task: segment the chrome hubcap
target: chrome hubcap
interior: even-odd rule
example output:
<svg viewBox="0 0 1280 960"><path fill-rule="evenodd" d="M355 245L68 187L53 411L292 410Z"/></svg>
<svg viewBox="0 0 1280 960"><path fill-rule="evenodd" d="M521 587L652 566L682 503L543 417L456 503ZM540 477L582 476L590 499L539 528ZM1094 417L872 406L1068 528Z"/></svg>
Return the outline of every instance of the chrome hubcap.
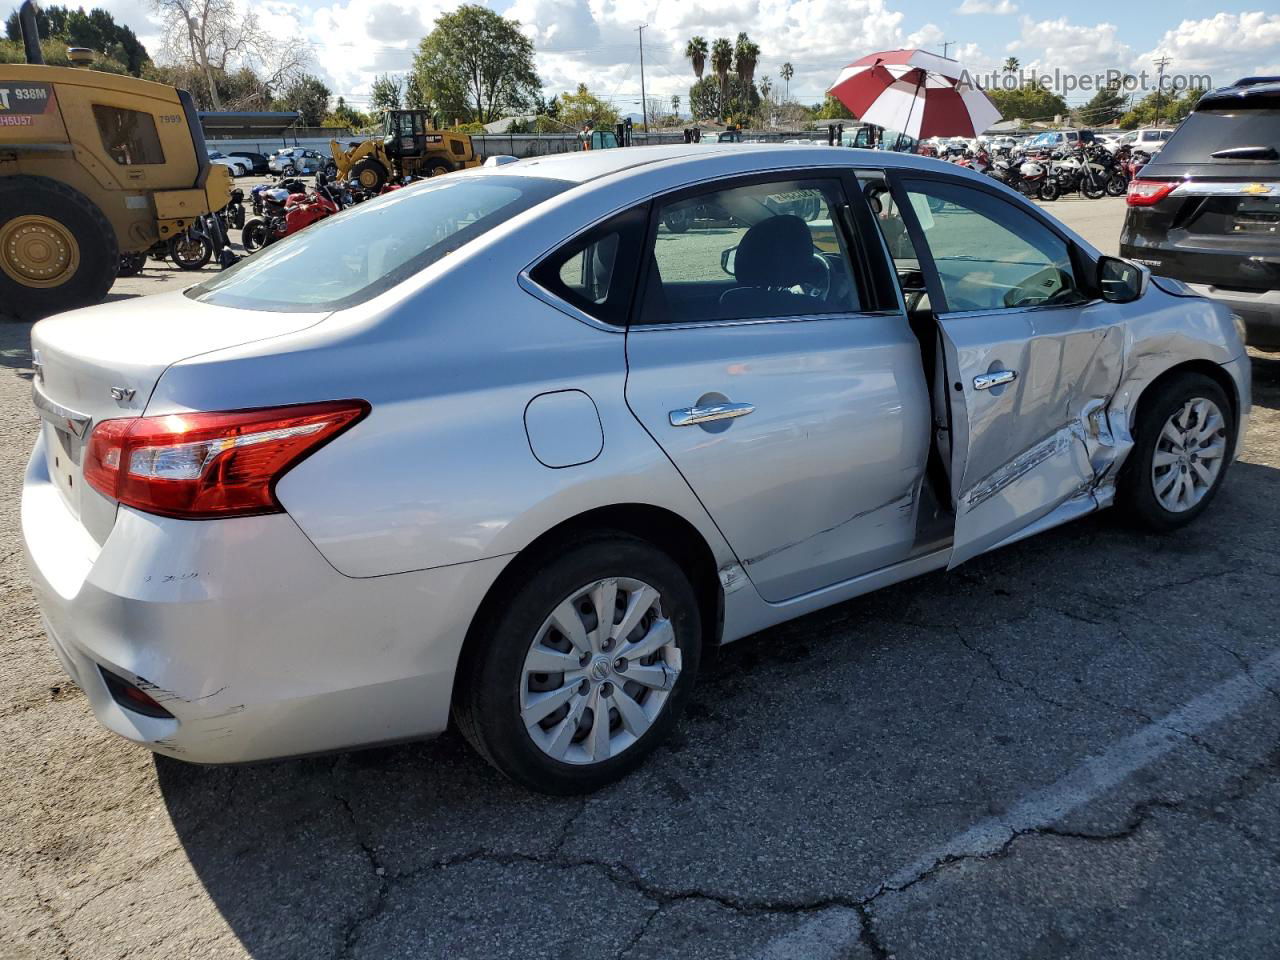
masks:
<svg viewBox="0 0 1280 960"><path fill-rule="evenodd" d="M1226 424L1222 412L1214 402L1205 398L1190 399L1167 420L1160 434L1153 457L1151 479L1157 501L1169 512L1183 512L1197 506L1214 486L1223 467L1227 441Z"/></svg>
<svg viewBox="0 0 1280 960"><path fill-rule="evenodd" d="M659 592L643 581L627 578L605 578L581 588L559 603L534 637L522 669L520 697L521 718L532 740L545 754L565 763L585 764L601 762L621 753L640 739L664 708L681 670L681 655L670 620L665 616Z"/></svg>

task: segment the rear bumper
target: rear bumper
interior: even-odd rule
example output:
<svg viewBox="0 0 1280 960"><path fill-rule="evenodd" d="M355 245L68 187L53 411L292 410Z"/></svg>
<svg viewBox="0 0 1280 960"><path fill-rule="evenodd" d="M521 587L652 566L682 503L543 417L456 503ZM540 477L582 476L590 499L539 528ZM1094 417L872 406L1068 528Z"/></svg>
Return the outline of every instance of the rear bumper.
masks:
<svg viewBox="0 0 1280 960"><path fill-rule="evenodd" d="M1243 320L1247 333L1247 343L1253 346L1272 349L1280 349L1280 290L1254 292L1223 289L1210 284L1188 283L1189 287L1198 294L1224 303Z"/></svg>
<svg viewBox="0 0 1280 960"><path fill-rule="evenodd" d="M194 762L231 763L326 751L435 734L445 729L458 654L472 615L507 558L375 578L349 578L332 569L287 514L196 522L155 517L123 508L101 548L86 533L49 480L41 438L27 470L20 513L26 559L47 631L64 668L85 692L96 717L111 730L160 753ZM151 718L119 704L107 688L100 667L143 687L173 718Z"/></svg>

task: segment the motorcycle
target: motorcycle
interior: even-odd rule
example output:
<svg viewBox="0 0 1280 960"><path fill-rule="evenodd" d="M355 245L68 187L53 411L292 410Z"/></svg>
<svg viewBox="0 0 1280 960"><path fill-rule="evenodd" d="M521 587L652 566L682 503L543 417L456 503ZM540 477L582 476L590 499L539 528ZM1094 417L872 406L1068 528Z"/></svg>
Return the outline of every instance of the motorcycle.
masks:
<svg viewBox="0 0 1280 960"><path fill-rule="evenodd" d="M1109 170L1095 157L1081 148L1069 154L1055 153L1051 169L1060 193L1078 192L1087 199L1099 199L1106 195Z"/></svg>
<svg viewBox="0 0 1280 960"><path fill-rule="evenodd" d="M1038 160L1012 157L997 159L993 165L991 176L1028 197L1048 201L1056 200L1059 195L1057 181L1049 174L1047 166Z"/></svg>
<svg viewBox="0 0 1280 960"><path fill-rule="evenodd" d="M341 186L326 183L321 173L317 178L315 193L290 193L283 187L270 189L262 193L263 215L247 221L242 232L242 241L246 249L252 252L294 233L319 220L337 213L349 205L351 194Z"/></svg>
<svg viewBox="0 0 1280 960"><path fill-rule="evenodd" d="M165 241L159 241L145 254L138 254L144 261L147 254L157 260L171 259L180 269L191 271L200 270L217 255L220 266L224 269L238 261L239 257L231 251L227 232L230 226L244 224L243 191L234 189L228 204L219 211L202 214L182 233ZM142 265L131 261L126 265L122 257L121 269L136 269L135 273L120 274L130 276L141 272Z"/></svg>

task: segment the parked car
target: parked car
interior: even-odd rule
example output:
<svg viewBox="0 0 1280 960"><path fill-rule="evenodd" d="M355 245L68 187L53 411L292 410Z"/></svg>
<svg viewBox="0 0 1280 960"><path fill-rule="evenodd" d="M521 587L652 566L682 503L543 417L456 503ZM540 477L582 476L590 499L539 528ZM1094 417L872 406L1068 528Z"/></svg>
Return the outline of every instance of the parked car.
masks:
<svg viewBox="0 0 1280 960"><path fill-rule="evenodd" d="M329 159L310 149L296 147L281 149L268 159L269 172L288 176L313 174L324 167Z"/></svg>
<svg viewBox="0 0 1280 960"><path fill-rule="evenodd" d="M1078 146L1094 142L1096 138L1091 130L1065 130L1047 131L1036 135L1025 142L1024 146L1026 153L1051 153L1055 151L1074 151Z"/></svg>
<svg viewBox="0 0 1280 960"><path fill-rule="evenodd" d="M270 171L268 164L268 158L265 154L246 151L233 151L228 155L234 159L246 161L249 166L249 172L255 175L267 175Z"/></svg>
<svg viewBox="0 0 1280 960"><path fill-rule="evenodd" d="M230 172L233 177L244 175L248 172L249 166L246 162L229 157L216 150L208 149L207 153L210 161L215 164L226 167Z"/></svg>
<svg viewBox="0 0 1280 960"><path fill-rule="evenodd" d="M22 492L22 540L53 647L105 726L164 755L200 762L250 761L436 734L453 720L483 756L519 783L554 794L592 790L634 768L669 732L689 699L704 649L916 575L944 568L1116 502L1148 529L1176 529L1201 515L1220 488L1249 416L1249 362L1228 309L1094 248L1039 208L989 178L917 155L797 146L679 145L543 156L421 182L344 211L183 292L112 303L47 319L33 329L35 403L44 419Z"/></svg>
<svg viewBox="0 0 1280 960"><path fill-rule="evenodd" d="M1194 292L1223 302L1244 321L1249 344L1276 351L1280 346L1280 76L1221 88L1205 94L1159 152L1154 155L1129 185L1127 214L1121 236L1121 253L1161 275L1185 281Z"/></svg>
<svg viewBox="0 0 1280 960"><path fill-rule="evenodd" d="M1173 128L1142 128L1125 133L1107 144L1109 151L1114 152L1121 146L1127 144L1133 150L1142 151L1151 156L1160 151L1164 145L1170 138L1173 132Z"/></svg>

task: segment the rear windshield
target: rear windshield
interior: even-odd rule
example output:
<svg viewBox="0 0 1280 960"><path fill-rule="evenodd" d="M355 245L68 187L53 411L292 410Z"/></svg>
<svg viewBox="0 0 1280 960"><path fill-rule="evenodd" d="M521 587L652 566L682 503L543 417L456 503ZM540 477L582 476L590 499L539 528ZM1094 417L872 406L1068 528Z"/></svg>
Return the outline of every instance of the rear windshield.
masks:
<svg viewBox="0 0 1280 960"><path fill-rule="evenodd" d="M1172 135L1160 153L1160 164L1209 164L1241 168L1242 173L1251 165L1250 161L1214 159L1211 154L1226 149L1252 146L1280 148L1280 109L1236 109L1226 110L1196 110L1189 115Z"/></svg>
<svg viewBox="0 0 1280 960"><path fill-rule="evenodd" d="M196 301L241 308L290 312L314 312L340 309L368 300L437 261L514 216L567 189L571 184L558 180L511 176L447 176L414 185L353 207L268 246L229 269L189 289L186 294Z"/></svg>

